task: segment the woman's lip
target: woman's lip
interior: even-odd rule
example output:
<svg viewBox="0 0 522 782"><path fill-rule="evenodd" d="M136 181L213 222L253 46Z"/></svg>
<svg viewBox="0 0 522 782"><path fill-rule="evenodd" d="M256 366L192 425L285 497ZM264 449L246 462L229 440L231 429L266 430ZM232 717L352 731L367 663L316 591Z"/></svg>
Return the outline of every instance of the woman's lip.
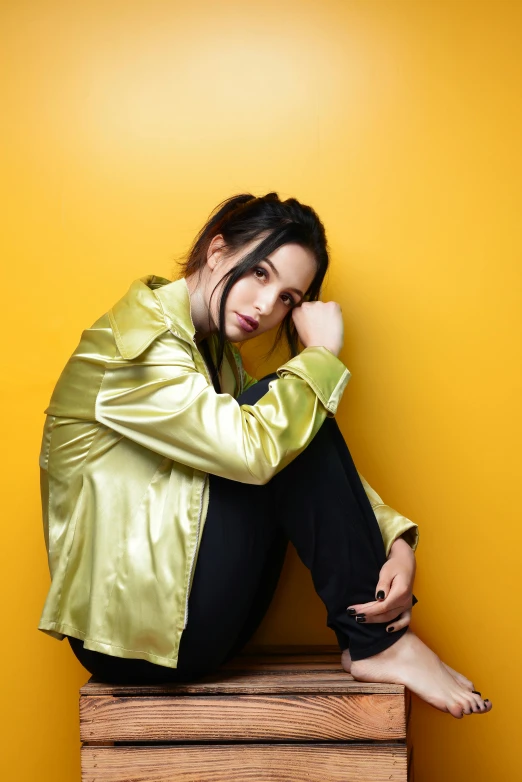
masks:
<svg viewBox="0 0 522 782"><path fill-rule="evenodd" d="M248 320L243 316L238 313L235 313L241 327L248 332L252 332L258 328L258 323L255 324Z"/></svg>

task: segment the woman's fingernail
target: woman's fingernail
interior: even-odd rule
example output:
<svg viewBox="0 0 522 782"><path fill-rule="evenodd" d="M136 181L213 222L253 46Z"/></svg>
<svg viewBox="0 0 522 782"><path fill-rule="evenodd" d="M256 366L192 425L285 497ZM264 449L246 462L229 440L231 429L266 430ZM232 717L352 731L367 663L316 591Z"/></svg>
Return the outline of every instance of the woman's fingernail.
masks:
<svg viewBox="0 0 522 782"><path fill-rule="evenodd" d="M357 614L356 613L356 609L352 608L347 608L347 613L351 615Z"/></svg>
<svg viewBox="0 0 522 782"><path fill-rule="evenodd" d="M477 695L481 696L481 693L478 691L471 691L475 694L479 694Z"/></svg>
<svg viewBox="0 0 522 782"><path fill-rule="evenodd" d="M366 621L366 618L365 614L357 614L355 618L357 622L362 623Z"/></svg>
<svg viewBox="0 0 522 782"><path fill-rule="evenodd" d="M394 631L394 626L390 626L392 627L387 627L387 632L391 632Z"/></svg>
<svg viewBox="0 0 522 782"><path fill-rule="evenodd" d="M376 598L379 599L383 599L385 598L385 594L383 590L379 590L377 593Z"/></svg>
<svg viewBox="0 0 522 782"><path fill-rule="evenodd" d="M484 703L490 702L489 699L485 698L484 701Z"/></svg>

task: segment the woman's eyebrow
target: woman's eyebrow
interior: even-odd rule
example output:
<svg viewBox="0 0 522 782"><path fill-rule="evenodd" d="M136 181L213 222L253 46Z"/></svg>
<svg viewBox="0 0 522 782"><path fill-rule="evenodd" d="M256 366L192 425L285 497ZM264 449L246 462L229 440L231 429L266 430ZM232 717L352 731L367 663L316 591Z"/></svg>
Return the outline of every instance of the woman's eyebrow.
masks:
<svg viewBox="0 0 522 782"><path fill-rule="evenodd" d="M267 258L263 258L263 261L267 263L273 271L277 278L281 277L280 276L278 271L272 262ZM296 293L302 297L303 298L304 298L304 294L303 293L300 289L294 288L293 287L288 289Z"/></svg>

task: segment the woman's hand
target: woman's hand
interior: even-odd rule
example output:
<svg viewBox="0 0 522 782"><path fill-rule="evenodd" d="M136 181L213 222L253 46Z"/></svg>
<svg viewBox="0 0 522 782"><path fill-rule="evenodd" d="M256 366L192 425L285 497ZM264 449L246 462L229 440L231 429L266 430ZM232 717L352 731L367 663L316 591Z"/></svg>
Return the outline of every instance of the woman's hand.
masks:
<svg viewBox="0 0 522 782"><path fill-rule="evenodd" d="M378 583L376 587L376 601L363 604L356 604L348 607L349 613L356 615L356 621L360 621L357 617L361 616L366 623L388 622L387 632L395 632L407 626L411 622L412 592L416 567L415 557L413 549L400 537L392 545L388 559L381 569ZM395 620L400 613L400 618Z"/></svg>
<svg viewBox="0 0 522 782"><path fill-rule="evenodd" d="M334 355L338 356L344 342L344 327L341 307L337 302L331 301L327 302L317 301L303 302L300 306L293 308L292 317L300 339L304 347L323 346L330 350Z"/></svg>

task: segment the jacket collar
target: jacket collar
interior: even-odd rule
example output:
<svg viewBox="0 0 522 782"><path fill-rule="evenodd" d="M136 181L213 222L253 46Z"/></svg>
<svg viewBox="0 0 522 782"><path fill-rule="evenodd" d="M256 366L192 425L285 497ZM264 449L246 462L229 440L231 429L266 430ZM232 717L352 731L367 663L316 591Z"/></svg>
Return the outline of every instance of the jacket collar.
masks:
<svg viewBox="0 0 522 782"><path fill-rule="evenodd" d="M177 336L193 343L195 328L192 321L188 288L184 277L172 282L162 277L150 275L133 282L127 294L115 304L108 314L111 325L120 354L126 359L136 359L158 336L169 330Z"/></svg>

